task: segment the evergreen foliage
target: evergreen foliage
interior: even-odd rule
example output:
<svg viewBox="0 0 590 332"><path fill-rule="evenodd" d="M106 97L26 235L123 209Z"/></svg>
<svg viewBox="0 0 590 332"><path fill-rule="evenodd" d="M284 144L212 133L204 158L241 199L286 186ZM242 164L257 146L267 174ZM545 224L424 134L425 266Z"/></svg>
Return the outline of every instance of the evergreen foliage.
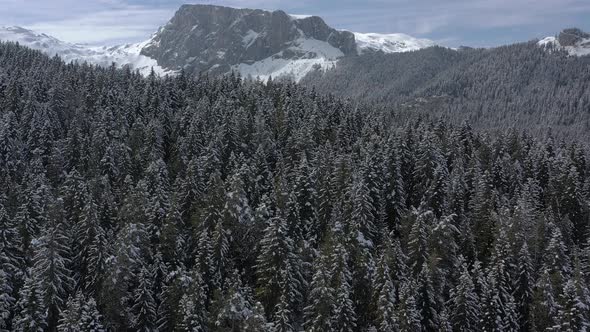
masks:
<svg viewBox="0 0 590 332"><path fill-rule="evenodd" d="M590 325L590 233L590 166L586 141L541 136L525 130L500 131L494 135L476 130L468 125L423 118L322 95L290 82L255 82L231 74L224 78L144 77L127 69L99 68L83 64L68 64L14 44L0 44L0 331L406 331L584 331ZM515 58L521 53L578 68L577 61L534 52L523 45L494 51ZM483 91L478 84L465 91L470 97L476 90L501 96L502 83ZM549 104L531 104L540 110L574 116ZM485 58L485 50L447 57ZM581 104L562 107L586 107L588 88L578 95ZM445 90L452 82L440 77L437 89ZM501 98L485 107L490 112L503 102ZM525 104L530 98L524 98L509 107Z"/></svg>

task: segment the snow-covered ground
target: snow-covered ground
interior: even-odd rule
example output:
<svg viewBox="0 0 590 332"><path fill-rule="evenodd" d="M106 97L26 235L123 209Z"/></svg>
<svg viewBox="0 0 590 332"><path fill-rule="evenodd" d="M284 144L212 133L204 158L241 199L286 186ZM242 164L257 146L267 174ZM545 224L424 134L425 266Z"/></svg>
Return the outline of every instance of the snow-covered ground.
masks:
<svg viewBox="0 0 590 332"><path fill-rule="evenodd" d="M308 18L313 16L314 15L309 15L293 14L288 14L291 18L295 20L304 19Z"/></svg>
<svg viewBox="0 0 590 332"><path fill-rule="evenodd" d="M538 45L544 47L548 47L552 45L558 48L561 48L565 50L572 56L585 56L590 55L590 39L584 39L578 42L576 46L561 46L558 39L555 37L546 37L538 42Z"/></svg>
<svg viewBox="0 0 590 332"><path fill-rule="evenodd" d="M328 43L314 39L300 38L295 43L295 45L282 52L252 64L241 64L234 66L235 70L241 73L243 77L259 78L265 82L271 77L276 78L288 76L298 82L311 71L317 68L322 70L326 70L336 66L338 59L344 56L343 52ZM291 51L299 55L296 59L289 59L283 58L284 52Z"/></svg>
<svg viewBox="0 0 590 332"><path fill-rule="evenodd" d="M432 41L427 39L419 39L402 33L388 34L366 33L354 33L357 45L358 54L362 54L365 50L382 51L385 53L396 53L414 51L421 49L430 47L436 44Z"/></svg>
<svg viewBox="0 0 590 332"><path fill-rule="evenodd" d="M51 56L58 55L66 62L86 62L101 66L109 66L114 62L119 68L128 65L135 70L139 70L144 75L148 75L153 68L156 73L160 75L171 74L159 66L155 60L140 54L141 50L150 40L141 43L124 45L111 47L92 47L64 42L48 35L30 30L20 27L0 27L0 41L4 41L17 42L22 45L41 51Z"/></svg>

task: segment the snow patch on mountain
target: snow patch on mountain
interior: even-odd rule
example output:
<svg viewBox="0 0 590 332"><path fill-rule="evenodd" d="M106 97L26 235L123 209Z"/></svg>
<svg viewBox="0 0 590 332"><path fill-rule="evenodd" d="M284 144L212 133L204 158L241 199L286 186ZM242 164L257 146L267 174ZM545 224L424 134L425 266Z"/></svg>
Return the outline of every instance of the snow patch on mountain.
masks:
<svg viewBox="0 0 590 332"><path fill-rule="evenodd" d="M259 36L261 34L250 29L243 38L242 42L245 48L248 49L256 40Z"/></svg>
<svg viewBox="0 0 590 332"><path fill-rule="evenodd" d="M420 39L401 33L388 34L366 33L354 33L357 45L358 53L361 54L369 50L374 51L382 51L385 53L397 53L413 51L434 46L436 45L433 41L426 39Z"/></svg>
<svg viewBox="0 0 590 332"><path fill-rule="evenodd" d="M244 77L260 78L263 81L267 81L271 77L275 78L284 77L290 78L298 82L313 70L327 70L337 65L338 60L345 55L342 51L330 45L329 43L313 39L300 38L289 48L277 54L252 64L240 64L232 67ZM288 58L290 53L299 55L296 58Z"/></svg>
<svg viewBox="0 0 590 332"><path fill-rule="evenodd" d="M89 50L81 46L76 45L63 42L51 36L41 33L15 26L2 26L0 29L0 41L20 43L18 44L37 50L42 51L50 56L59 55L64 61L69 62L79 59L79 58L88 54Z"/></svg>
<svg viewBox="0 0 590 332"><path fill-rule="evenodd" d="M21 45L40 51L50 56L58 55L67 63L72 62L87 63L100 66L109 66L114 63L118 67L122 67L128 65L134 70L138 70L142 75L149 75L153 67L154 72L159 75L172 74L172 73L159 66L155 60L140 54L141 51L150 40L141 43L124 45L109 47L105 46L101 47L93 47L82 45L67 43L48 35L23 28L11 26L13 27L0 27L0 41L9 42L17 42Z"/></svg>
<svg viewBox="0 0 590 332"><path fill-rule="evenodd" d="M542 47L547 48L553 47L567 51L571 56L585 56L590 55L590 38L581 39L580 41L576 42L576 44L571 46L562 46L557 37L546 37L538 42L538 45Z"/></svg>
<svg viewBox="0 0 590 332"><path fill-rule="evenodd" d="M313 16L314 15L309 15L293 14L288 14L292 19L297 20L309 18Z"/></svg>

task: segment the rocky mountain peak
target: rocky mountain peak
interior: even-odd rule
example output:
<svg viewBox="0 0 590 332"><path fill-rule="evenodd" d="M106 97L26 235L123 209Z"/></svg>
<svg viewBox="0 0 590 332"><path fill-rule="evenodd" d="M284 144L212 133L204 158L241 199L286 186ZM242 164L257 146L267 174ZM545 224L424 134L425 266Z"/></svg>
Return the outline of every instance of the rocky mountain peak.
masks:
<svg viewBox="0 0 590 332"><path fill-rule="evenodd" d="M581 42L586 39L590 38L590 34L587 33L577 28L569 28L571 29L566 29L561 32L558 37L558 40L561 46L577 46Z"/></svg>
<svg viewBox="0 0 590 332"><path fill-rule="evenodd" d="M295 18L280 10L271 12L251 9L240 9L210 5L183 5L169 22L158 31L142 51L143 55L156 59L160 65L173 69L188 69L199 72L206 71L228 71L233 66L239 64L250 64L271 57L278 57L289 59L309 58L315 56L307 50L300 50L296 47L301 44L301 40L314 40L327 43L327 45L340 51L343 55L356 54L355 34L345 31L339 31L330 27L320 18L316 16L301 18Z"/></svg>
<svg viewBox="0 0 590 332"><path fill-rule="evenodd" d="M577 28L564 29L557 37L548 37L543 39L538 42L539 45L550 50L557 49L564 50L572 56L585 56L590 55L590 34L583 31Z"/></svg>

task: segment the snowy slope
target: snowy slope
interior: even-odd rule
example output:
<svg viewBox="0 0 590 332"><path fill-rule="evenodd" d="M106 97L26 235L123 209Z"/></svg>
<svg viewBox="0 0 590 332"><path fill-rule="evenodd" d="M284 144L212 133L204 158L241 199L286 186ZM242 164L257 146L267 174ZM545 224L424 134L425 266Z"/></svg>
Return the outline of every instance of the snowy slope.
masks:
<svg viewBox="0 0 590 332"><path fill-rule="evenodd" d="M326 70L337 66L339 59L345 56L340 50L325 42L302 37L296 41L296 45L270 57L252 64L240 64L232 68L239 72L245 77L259 78L265 82L268 78L289 77L298 82L314 69ZM358 54L368 51L382 51L386 53L396 53L414 51L436 45L433 41L426 39L418 39L405 34L354 33L356 41ZM290 51L307 55L296 59L284 59L283 54ZM244 42L252 43L251 36L244 38Z"/></svg>
<svg viewBox="0 0 590 332"><path fill-rule="evenodd" d="M358 54L361 54L369 50L376 51L382 51L385 53L396 53L414 51L421 49L430 47L436 45L433 41L426 39L419 39L402 33L388 34L366 33L354 33L357 45Z"/></svg>
<svg viewBox="0 0 590 332"><path fill-rule="evenodd" d="M0 41L11 41L43 52L51 56L58 55L66 62L85 62L101 66L109 66L114 62L119 68L127 65L145 75L150 74L152 67L157 75L175 74L174 72L160 66L156 60L141 53L147 47L158 46L159 41L153 37L141 43L113 46L92 47L64 42L48 35L19 27L0 27ZM258 61L231 65L231 69L240 73L245 77L259 78L264 81L270 78L288 77L297 82L313 70L327 70L337 66L339 60L345 56L342 50L325 41L314 39L298 28L297 33L298 37L292 42L285 44L284 50ZM407 52L429 47L435 45L432 41L425 39L419 39L403 34L354 33L358 55L368 51L381 51L388 53ZM241 45L246 49L253 47L262 34L249 29L240 38ZM305 15L290 15L291 20L302 20L310 17ZM216 57L223 61L224 52L217 52ZM214 70L220 65L214 65L209 70ZM163 32L162 27L158 33Z"/></svg>
<svg viewBox="0 0 590 332"><path fill-rule="evenodd" d="M576 43L576 45L570 46L562 46L559 41L557 37L546 37L538 42L538 45L546 48L552 46L558 48L564 49L572 56L585 56L590 55L590 38L583 39Z"/></svg>
<svg viewBox="0 0 590 332"><path fill-rule="evenodd" d="M260 78L262 81L266 81L270 78L288 77L298 82L310 72L316 68L326 70L336 66L338 60L344 56L342 51L332 46L326 42L313 39L299 38L294 45L281 52L260 61L250 64L240 64L233 67L233 69L239 72L244 77ZM284 56L289 53L300 54L297 58L288 59Z"/></svg>
<svg viewBox="0 0 590 332"><path fill-rule="evenodd" d="M22 45L41 51L51 56L58 55L66 62L86 62L101 66L109 66L114 62L119 68L127 65L145 75L150 74L152 67L156 73L162 75L169 73L164 69L159 66L155 60L140 54L141 50L148 41L142 43L125 45L110 47L91 47L64 42L48 35L30 30L20 27L0 27L0 41L4 41L17 42Z"/></svg>

